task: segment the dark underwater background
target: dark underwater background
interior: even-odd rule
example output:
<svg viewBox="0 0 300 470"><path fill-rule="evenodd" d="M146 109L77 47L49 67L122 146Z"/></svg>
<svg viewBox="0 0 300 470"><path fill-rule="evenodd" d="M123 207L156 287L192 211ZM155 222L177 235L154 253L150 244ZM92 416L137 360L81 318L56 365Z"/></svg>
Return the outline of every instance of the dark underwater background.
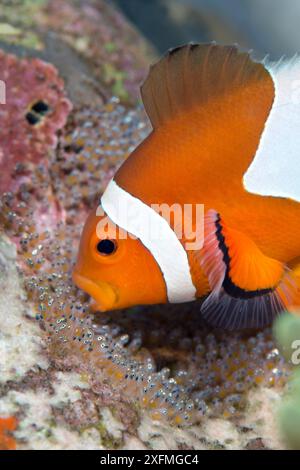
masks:
<svg viewBox="0 0 300 470"><path fill-rule="evenodd" d="M221 43L237 43L247 49L254 49L256 53L263 56L269 54L271 59L275 60L284 55L291 56L300 50L300 31L299 27L300 9L300 2L296 0L225 0L113 0L128 18L161 53L165 52L170 47L191 41L204 42L214 40Z"/></svg>

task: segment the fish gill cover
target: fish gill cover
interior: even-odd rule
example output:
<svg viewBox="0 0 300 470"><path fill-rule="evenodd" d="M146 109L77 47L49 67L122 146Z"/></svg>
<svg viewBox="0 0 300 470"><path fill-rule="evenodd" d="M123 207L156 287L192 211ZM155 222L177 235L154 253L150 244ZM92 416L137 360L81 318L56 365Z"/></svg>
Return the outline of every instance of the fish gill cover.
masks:
<svg viewBox="0 0 300 470"><path fill-rule="evenodd" d="M152 436L144 421L145 417L177 425L192 425L193 438L179 437L168 445L207 448L269 448L283 445L274 428L275 402L281 396L292 368L278 350L270 330L228 333L209 328L200 321L199 304L174 306L135 308L124 311L91 314L88 296L73 285L71 275L78 247L80 233L88 211L98 199L115 170L151 129L141 107L128 99L127 93L114 97L117 82L104 79L104 94L99 101L81 104L78 96L71 105L72 88L67 92L55 66L38 59L22 59L1 50L1 78L7 82L7 105L0 108L0 167L1 173L0 226L4 244L7 236L16 245L18 271L25 310L20 313L19 322L38 322L43 347L39 354L45 356L45 362L18 372L18 365L8 375L4 397L0 405L0 418L13 420L12 432L17 426L18 447L67 446L63 438L51 426L45 434L48 415L83 436L87 429L99 435L99 446L106 448L126 446L126 431L136 435L148 447L162 446L152 437L160 431L153 424ZM64 2L59 19L54 14L57 1L42 2L41 23L61 34L60 39L70 43L86 57L87 52L97 71L92 78L105 75L105 63L120 70L129 70L123 62L116 65L115 47L120 58L120 44L105 47L105 56L99 55L99 48L78 44L79 36L93 43L95 30L94 13L109 19L100 30L110 45L112 24L119 18L101 2L99 11L92 2L84 2L84 15L80 16L74 2ZM32 424L28 416L24 417L24 402L30 410L35 398L43 404L51 390L55 397L51 411L43 411L47 417L39 420L38 433L45 433L33 441L26 431ZM80 378L68 390L68 399L60 399L63 380L70 372ZM112 432L113 416L107 417L107 408L118 421L121 431ZM128 73L129 89L135 90L136 73ZM13 334L5 333L10 342L18 338L18 328L14 323ZM64 15L71 16L73 27L66 30ZM130 70L136 59L132 50L128 60ZM83 441L88 446L95 446L90 434ZM1 282L3 292L9 283L3 275ZM34 313L37 320L31 320L29 311ZM231 427L222 431L225 422ZM8 446L13 446L15 441L8 440ZM5 311L7 316L11 315L9 307ZM12 385L7 388L8 379Z"/></svg>

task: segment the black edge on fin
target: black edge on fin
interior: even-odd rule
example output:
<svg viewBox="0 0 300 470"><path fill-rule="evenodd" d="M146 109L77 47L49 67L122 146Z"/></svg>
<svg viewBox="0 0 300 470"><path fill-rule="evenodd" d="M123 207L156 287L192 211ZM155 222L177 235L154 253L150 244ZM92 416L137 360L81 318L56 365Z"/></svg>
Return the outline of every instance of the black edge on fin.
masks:
<svg viewBox="0 0 300 470"><path fill-rule="evenodd" d="M220 215L215 210L209 210L205 217L205 237L202 266L204 271L208 277L212 291L203 303L201 307L201 313L204 319L212 326L229 330L251 328L261 328L271 324L274 318L278 315L285 309L285 305L280 294L284 293L285 298L291 298L296 287L289 270L285 268L283 276L277 285L271 288L261 289L253 291L247 291L234 284L230 277L230 258L229 253L223 233Z"/></svg>

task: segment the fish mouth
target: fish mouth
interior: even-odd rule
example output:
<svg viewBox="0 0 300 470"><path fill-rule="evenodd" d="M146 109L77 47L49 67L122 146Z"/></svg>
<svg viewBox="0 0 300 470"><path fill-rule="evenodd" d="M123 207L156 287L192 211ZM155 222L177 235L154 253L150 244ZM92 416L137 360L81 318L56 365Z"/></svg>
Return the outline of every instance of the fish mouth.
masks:
<svg viewBox="0 0 300 470"><path fill-rule="evenodd" d="M112 286L108 283L103 281L93 281L80 274L77 270L74 270L72 275L74 283L76 284L76 286L88 293L95 301L92 306L93 310L107 311L113 309L116 303L117 299L117 295L115 291Z"/></svg>

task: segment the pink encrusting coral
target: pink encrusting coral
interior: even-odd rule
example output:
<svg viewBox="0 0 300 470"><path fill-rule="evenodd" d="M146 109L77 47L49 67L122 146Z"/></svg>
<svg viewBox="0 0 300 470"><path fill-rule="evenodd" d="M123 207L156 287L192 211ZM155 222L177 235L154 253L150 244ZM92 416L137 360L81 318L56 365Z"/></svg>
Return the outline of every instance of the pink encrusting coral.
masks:
<svg viewBox="0 0 300 470"><path fill-rule="evenodd" d="M176 424L196 422L204 415L240 418L247 408L247 392L258 386L282 388L290 371L276 349L269 330L259 333L228 333L211 330L201 322L198 304L192 305L138 308L126 311L92 314L89 307L89 298L72 284L71 275L77 252L81 229L88 211L98 199L107 182L124 159L149 131L148 123L140 107L127 109L114 98L99 109L92 106L73 110L55 148L54 124L45 125L52 116L43 116L40 130L51 129L51 137L45 137L44 149L48 158L32 158L32 148L22 153L19 162L15 154L10 166L5 167L3 174L9 181L14 174L13 182L26 177L22 184L10 185L11 191L1 197L0 224L5 233L18 242L19 263L21 267L28 300L35 305L38 320L49 336L49 353L53 362L86 373L93 388L105 383L111 387L111 393L121 392L127 402L148 410L153 418L167 417ZM14 118L8 121L4 114L6 132L11 132L17 142L23 140L30 145L35 124L14 125ZM61 126L70 107L64 96L62 83L58 78L61 99L48 101ZM47 92L42 95L39 83L32 82L29 101L35 103L46 100ZM15 86L15 103L22 94L22 88ZM20 61L25 69L31 62ZM56 76L52 66L50 76ZM15 64L20 60L10 58Z"/></svg>
<svg viewBox="0 0 300 470"><path fill-rule="evenodd" d="M18 59L13 55L0 51L0 79L6 84L6 106L1 106L0 113L1 122L0 133L0 191L4 192L14 188L16 181L21 182L18 177L14 183L11 178L17 162L26 162L26 165L43 163L44 165L48 164L49 151L57 146L57 131L62 128L71 109L71 104L65 95L63 81L59 78L56 68L38 59ZM22 180L26 180L24 172Z"/></svg>

